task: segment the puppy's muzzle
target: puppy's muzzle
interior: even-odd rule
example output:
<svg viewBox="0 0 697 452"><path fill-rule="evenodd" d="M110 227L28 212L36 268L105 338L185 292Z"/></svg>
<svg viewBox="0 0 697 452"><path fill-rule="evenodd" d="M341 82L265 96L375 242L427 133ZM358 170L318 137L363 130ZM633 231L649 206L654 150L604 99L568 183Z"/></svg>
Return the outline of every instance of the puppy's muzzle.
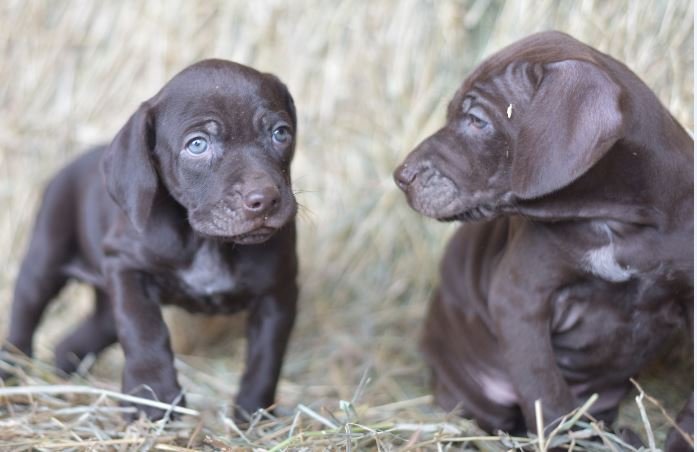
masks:
<svg viewBox="0 0 697 452"><path fill-rule="evenodd" d="M402 191L407 192L410 186L415 180L419 174L433 167L430 161L410 162L408 158L407 161L398 167L395 171L393 175L395 182Z"/></svg>
<svg viewBox="0 0 697 452"><path fill-rule="evenodd" d="M278 210L280 205L281 195L279 191L276 187L270 185L259 188L256 188L249 191L243 196L243 201L242 205L245 217L249 220L254 220L260 218L265 218L271 216Z"/></svg>

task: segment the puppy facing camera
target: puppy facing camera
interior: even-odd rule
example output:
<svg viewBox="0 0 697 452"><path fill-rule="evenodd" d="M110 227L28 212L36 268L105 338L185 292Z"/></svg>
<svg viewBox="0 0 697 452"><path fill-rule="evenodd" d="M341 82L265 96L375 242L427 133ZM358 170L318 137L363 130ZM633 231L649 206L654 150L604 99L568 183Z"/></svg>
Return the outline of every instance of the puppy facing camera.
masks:
<svg viewBox="0 0 697 452"><path fill-rule="evenodd" d="M174 366L172 343L188 348L187 342L172 338L163 318L161 305L170 304L194 313L225 314L247 311L247 362L236 403L239 412L249 413L272 405L288 338L294 323L298 290L295 226L296 202L292 191L290 166L295 149L297 124L293 99L285 86L276 76L225 60L205 60L188 67L171 79L156 95L142 103L109 145L96 147L69 164L49 182L17 280L12 307L8 342L15 348L31 357L34 333L48 304L70 278L85 282L95 287L95 310L54 349L58 369L70 373L84 356L98 352L118 341L124 349L123 392L168 403L185 403ZM161 409L137 406L153 419L164 415Z"/></svg>

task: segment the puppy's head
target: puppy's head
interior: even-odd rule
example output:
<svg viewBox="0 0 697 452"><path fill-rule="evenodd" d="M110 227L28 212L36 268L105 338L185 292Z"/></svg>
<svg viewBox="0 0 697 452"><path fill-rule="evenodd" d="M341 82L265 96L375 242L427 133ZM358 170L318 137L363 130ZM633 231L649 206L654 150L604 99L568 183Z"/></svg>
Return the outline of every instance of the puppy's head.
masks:
<svg viewBox="0 0 697 452"><path fill-rule="evenodd" d="M482 63L465 81L449 104L446 125L416 147L396 170L394 176L396 183L406 194L411 206L424 215L442 220L479 220L493 217L505 211L518 201L542 197L569 185L594 165L622 135L623 119L620 108L621 90L604 69L600 53L564 34L551 32L534 35L506 48Z"/></svg>
<svg viewBox="0 0 697 452"><path fill-rule="evenodd" d="M136 229L143 231L150 220L156 193L162 189L185 209L191 228L201 235L247 244L263 242L295 216L297 208L291 187L290 166L296 139L296 116L292 98L284 85L273 75L261 73L248 67L222 60L204 60L185 69L168 82L157 95L143 103L118 134L105 152L103 170L107 188L113 198L128 216Z"/></svg>

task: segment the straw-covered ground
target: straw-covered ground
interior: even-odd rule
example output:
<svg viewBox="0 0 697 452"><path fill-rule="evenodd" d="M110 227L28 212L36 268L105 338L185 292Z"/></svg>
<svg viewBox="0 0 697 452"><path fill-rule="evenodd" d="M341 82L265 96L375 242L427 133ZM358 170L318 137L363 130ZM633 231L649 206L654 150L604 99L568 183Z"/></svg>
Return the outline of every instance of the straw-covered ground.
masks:
<svg viewBox="0 0 697 452"><path fill-rule="evenodd" d="M454 226L428 221L410 210L391 180L391 171L406 152L443 122L446 103L468 71L487 54L534 31L561 29L623 60L649 84L683 125L693 129L693 5L691 0L621 1L492 0L432 1L309 0L219 1L158 0L50 1L5 0L0 3L0 135L0 248L6 253L0 271L0 338L4 337L12 289L43 184L59 168L91 144L108 141L141 101L151 96L177 71L202 57L224 57L280 75L294 95L299 113L300 138L293 170L300 204L301 311L288 353L277 398L277 419L263 414L243 430L227 417L242 365L241 319L209 319L168 311L177 349L179 374L192 411L172 423L122 422L117 398L122 355L115 346L95 362L83 362L87 377L61 378L50 371L51 345L89 310L91 293L79 284L68 287L48 311L38 337L38 362L24 363L17 386L0 388L0 450L154 449L159 450L326 448L400 450L462 448L500 450L526 444L532 449L562 443L589 449L625 449L614 434L603 434L601 441L587 442L601 427L581 415L575 433L560 431L550 438L488 438L470 422L449 415L431 405L427 372L418 353L417 340L425 304L437 280L436 269L440 253ZM692 357L677 352L639 379L647 393L660 399L672 416L692 386ZM669 421L646 397L637 405L632 395L623 408L622 422L633 426L648 443L661 444Z"/></svg>

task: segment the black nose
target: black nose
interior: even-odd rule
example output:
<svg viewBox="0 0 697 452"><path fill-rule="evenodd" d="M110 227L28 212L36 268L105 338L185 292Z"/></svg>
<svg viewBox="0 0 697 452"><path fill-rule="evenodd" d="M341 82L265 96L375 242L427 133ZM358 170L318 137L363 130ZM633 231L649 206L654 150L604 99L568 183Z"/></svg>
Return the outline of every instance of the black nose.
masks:
<svg viewBox="0 0 697 452"><path fill-rule="evenodd" d="M250 215L254 217L265 215L269 215L277 209L280 203L280 193L276 187L270 186L266 186L266 187L254 189L245 194L243 200L243 206L248 216Z"/></svg>
<svg viewBox="0 0 697 452"><path fill-rule="evenodd" d="M416 176L417 172L411 167L406 163L399 166L394 172L393 176L396 183L401 190L406 191L409 185L412 183Z"/></svg>

